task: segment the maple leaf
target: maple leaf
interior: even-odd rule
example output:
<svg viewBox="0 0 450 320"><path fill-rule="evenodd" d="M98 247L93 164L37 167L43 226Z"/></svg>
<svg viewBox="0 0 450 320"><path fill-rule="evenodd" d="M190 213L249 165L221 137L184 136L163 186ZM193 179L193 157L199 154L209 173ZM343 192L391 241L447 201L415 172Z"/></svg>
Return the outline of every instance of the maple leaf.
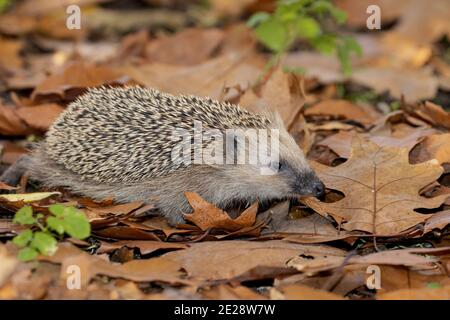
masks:
<svg viewBox="0 0 450 320"><path fill-rule="evenodd" d="M232 219L226 212L207 202L196 193L192 192L185 192L186 198L192 207L194 211L192 214L184 214L185 219L195 224L203 231L213 228L224 229L230 231L234 231L254 225L258 208L258 204L257 202L252 205L243 212L236 219Z"/></svg>
<svg viewBox="0 0 450 320"><path fill-rule="evenodd" d="M360 230L379 235L396 234L426 220L430 216L413 211L417 208L435 208L441 205L449 195L445 194L432 198L420 197L419 190L433 182L442 174L443 169L435 159L415 165L408 164L408 148L381 147L374 143L357 136L352 140L352 148L348 161L336 167L330 167L315 163L311 164L328 189L338 190L344 193L345 197L335 202L325 203L313 198L304 198L305 203L322 215L330 214L337 222L343 222L341 226L346 230Z"/></svg>

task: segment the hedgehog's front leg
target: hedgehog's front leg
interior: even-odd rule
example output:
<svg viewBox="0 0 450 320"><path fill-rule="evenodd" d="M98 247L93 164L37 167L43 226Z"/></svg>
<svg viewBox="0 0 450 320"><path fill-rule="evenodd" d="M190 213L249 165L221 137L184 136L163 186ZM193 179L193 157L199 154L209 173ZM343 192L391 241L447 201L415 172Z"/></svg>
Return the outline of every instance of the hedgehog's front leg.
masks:
<svg viewBox="0 0 450 320"><path fill-rule="evenodd" d="M11 165L0 177L0 181L12 186L16 186L19 182L21 178L25 173L26 172L31 159L29 155L21 155L16 162Z"/></svg>

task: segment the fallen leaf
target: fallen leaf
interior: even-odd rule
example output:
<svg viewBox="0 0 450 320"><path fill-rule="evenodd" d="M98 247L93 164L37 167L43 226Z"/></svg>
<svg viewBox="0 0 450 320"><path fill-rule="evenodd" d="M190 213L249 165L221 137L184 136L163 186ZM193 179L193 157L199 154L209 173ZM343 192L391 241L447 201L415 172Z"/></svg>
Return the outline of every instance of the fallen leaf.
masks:
<svg viewBox="0 0 450 320"><path fill-rule="evenodd" d="M443 195L432 198L425 198L419 195L419 189L435 181L443 172L442 167L434 160L415 165L409 165L408 149L404 148L381 147L372 142L356 136L352 142L352 150L348 161L336 167L328 167L317 163L313 163L316 172L328 188L342 191L346 197L338 201L331 203L321 202L314 198L305 199L306 204L322 215L330 214L338 221L345 220L341 227L346 230L358 230L380 235L396 234L424 221L430 216L413 211L417 208L436 208L444 202L447 195Z"/></svg>
<svg viewBox="0 0 450 320"><path fill-rule="evenodd" d="M374 121L380 117L380 114L373 109L373 107L367 106L358 105L346 100L325 100L320 102L305 110L305 116L322 115L327 115L332 116L337 118L341 118L353 120L365 125L371 125Z"/></svg>
<svg viewBox="0 0 450 320"><path fill-rule="evenodd" d="M300 78L292 73L285 73L281 68L277 68L271 73L267 81L259 88L258 92L252 89L247 90L241 98L240 96L239 104L252 112L262 112L277 111L288 129L290 127L303 106L305 102Z"/></svg>
<svg viewBox="0 0 450 320"><path fill-rule="evenodd" d="M140 201L136 201L138 202L132 202L128 203L109 206L88 206L85 208L89 211L91 211L97 215L98 215L102 216L111 214L112 215L125 215L130 213L134 211L143 206L144 202Z"/></svg>
<svg viewBox="0 0 450 320"><path fill-rule="evenodd" d="M407 111L420 118L435 126L450 129L450 113L445 111L442 107L428 101L424 103L416 106L408 107Z"/></svg>
<svg viewBox="0 0 450 320"><path fill-rule="evenodd" d="M145 56L150 62L165 63L175 65L194 65L205 61L212 57L212 56L224 39L225 35L223 31L219 29L209 29L191 28L178 32L174 35L161 37L151 41L146 45L145 52Z"/></svg>
<svg viewBox="0 0 450 320"><path fill-rule="evenodd" d="M203 231L214 228L234 231L254 225L258 208L258 203L254 204L241 213L240 216L235 219L231 219L229 215L224 211L209 203L203 199L197 194L192 192L184 192L187 200L193 209L193 214L184 214L185 219L197 225Z"/></svg>
<svg viewBox="0 0 450 320"><path fill-rule="evenodd" d="M398 99L404 98L406 102L415 102L421 100L433 98L436 94L438 89L438 80L429 69L407 69L406 67L399 69L390 66L388 67L376 67L374 66L355 69L351 76L352 80L360 84L370 87L376 92L380 94L388 92L394 97Z"/></svg>
<svg viewBox="0 0 450 320"><path fill-rule="evenodd" d="M407 289L402 289L395 291L390 292L377 295L377 300L446 300L450 300L450 285L438 288Z"/></svg>
<svg viewBox="0 0 450 320"><path fill-rule="evenodd" d="M172 260L180 264L190 277L197 279L208 280L219 280L228 279L239 276L251 269L261 266L284 268L287 261L300 254L313 255L343 256L346 254L342 250L322 245L305 245L286 242L278 240L266 241L251 241L231 240L229 241L219 241L196 243L191 243L189 248L182 250L166 253L162 257ZM207 263L205 263L205 257L207 257Z"/></svg>
<svg viewBox="0 0 450 320"><path fill-rule="evenodd" d="M1 260L0 267L0 288L5 284L9 277L14 271L18 263L18 261L15 257L10 255L10 254L3 245L0 245L0 262Z"/></svg>
<svg viewBox="0 0 450 320"><path fill-rule="evenodd" d="M362 137L370 139L373 142L380 146L404 148L410 150L420 142L425 137L434 131L428 128L416 128L401 137L376 135L358 134ZM318 145L325 146L329 148L341 157L347 159L350 155L352 138L356 135L354 132L341 131L336 134L327 137L318 143ZM415 161L415 163L433 159L434 158L430 157L421 161Z"/></svg>
<svg viewBox="0 0 450 320"><path fill-rule="evenodd" d="M219 300L266 300L267 297L257 293L251 289L244 286L233 286L226 284L221 284L210 289L202 291L202 295L208 299Z"/></svg>
<svg viewBox="0 0 450 320"><path fill-rule="evenodd" d="M8 185L3 182L0 181L0 190L9 190L7 191L15 190L18 188L16 187L15 187Z"/></svg>
<svg viewBox="0 0 450 320"><path fill-rule="evenodd" d="M75 62L67 65L60 73L56 73L51 75L37 85L31 95L31 99L36 103L45 100L63 100L70 101L90 87L94 87L108 84L111 85L125 84L129 81L128 77L124 76L119 72L109 67L103 66L97 66L91 65L81 62Z"/></svg>
<svg viewBox="0 0 450 320"><path fill-rule="evenodd" d="M158 241L159 239L155 234L138 229L125 226L114 226L92 231L94 234L105 238L114 239L137 240L154 240Z"/></svg>
<svg viewBox="0 0 450 320"><path fill-rule="evenodd" d="M16 110L16 113L20 119L21 119L31 128L44 132L48 129L64 109L64 108L59 105L55 103L48 103L29 107L21 107Z"/></svg>
<svg viewBox="0 0 450 320"><path fill-rule="evenodd" d="M65 281L69 275L66 271L69 266L76 265L80 266L82 278L81 281L85 286L95 275L103 275L115 278L121 278L139 282L161 281L171 283L189 283L181 278L183 274L180 270L180 266L175 261L163 257L159 257L143 260L135 260L121 264L109 262L96 256L92 256L67 243L59 244L57 252L52 256L41 256L39 260L61 264L61 278Z"/></svg>
<svg viewBox="0 0 450 320"><path fill-rule="evenodd" d="M17 136L23 136L31 134L36 131L31 128L21 119L17 113L17 108L11 105L5 105L0 99L0 134L4 135Z"/></svg>
<svg viewBox="0 0 450 320"><path fill-rule="evenodd" d="M445 0L434 0L432 5L425 0L413 0L411 1L407 1L407 5L402 12L402 16L399 22L392 31L404 37L412 40L418 43L424 44L433 43L443 36L450 37L450 27L448 22L450 18L450 3ZM417 21L421 21L420 25L418 25Z"/></svg>
<svg viewBox="0 0 450 320"><path fill-rule="evenodd" d="M290 217L289 212L289 201L285 201L276 205L272 208L258 215L258 221L270 217L270 221L267 225L264 234L268 235L281 234L285 240L297 243L320 243L349 238L350 236L347 232L342 230L340 231L335 228L328 219L316 214L294 218Z"/></svg>
<svg viewBox="0 0 450 320"><path fill-rule="evenodd" d="M428 219L427 219L425 224L424 225L423 235L435 229L441 230L445 228L446 226L450 224L450 210L446 210L434 214Z"/></svg>
<svg viewBox="0 0 450 320"><path fill-rule="evenodd" d="M290 300L345 300L342 296L329 292L312 288L304 285L296 284L292 284L290 285L286 285L271 289L270 294L271 299L279 300L283 299Z"/></svg>
<svg viewBox="0 0 450 320"><path fill-rule="evenodd" d="M8 194L0 195L0 198L2 198L10 202L17 202L22 201L26 203L36 202L55 195L61 195L61 193L59 192L33 192L35 193L19 194Z"/></svg>
<svg viewBox="0 0 450 320"><path fill-rule="evenodd" d="M363 256L351 256L346 262L347 265L355 264L370 265L391 265L416 267L433 266L438 260L434 255L444 254L450 252L450 247L446 247L442 248L423 248L405 249L381 251ZM287 265L307 274L312 275L321 272L334 269L342 265L345 261L345 257L334 255L317 255L313 257L301 255L290 260Z"/></svg>
<svg viewBox="0 0 450 320"><path fill-rule="evenodd" d="M398 290L399 288L406 289L425 289L431 284L437 284L440 286L446 286L450 285L450 279L443 269L437 268L436 272L429 270L410 270L413 268L386 265L380 266L381 285L381 289L377 290L378 295Z"/></svg>
<svg viewBox="0 0 450 320"><path fill-rule="evenodd" d="M412 150L411 154L411 158L413 163L418 163L432 159L437 159L440 164L446 163L450 163L450 133L445 133L443 134L436 134L427 136L416 148Z"/></svg>
<svg viewBox="0 0 450 320"><path fill-rule="evenodd" d="M129 75L132 79L148 88L156 88L162 91L176 95L183 94L190 94L200 96L207 96L216 99L222 98L223 89L228 86L238 85L242 88L247 88L250 84L255 82L262 69L263 63L260 57L252 55L248 53L236 52L232 52L193 66L180 66L158 63L145 64L140 66L128 66L120 69L123 73Z"/></svg>
<svg viewBox="0 0 450 320"><path fill-rule="evenodd" d="M17 69L21 68L23 64L23 61L19 54L22 49L23 45L22 41L5 39L0 37L0 53L1 51L0 60L0 69L11 71L15 71Z"/></svg>
<svg viewBox="0 0 450 320"><path fill-rule="evenodd" d="M143 255L151 253L157 250L166 249L170 250L183 249L188 248L188 245L181 243L169 242L155 241L151 241L130 240L126 241L120 241L111 243L105 242L101 242L101 246L98 248L97 253L99 254L104 253L108 253L123 247L134 248L138 248Z"/></svg>

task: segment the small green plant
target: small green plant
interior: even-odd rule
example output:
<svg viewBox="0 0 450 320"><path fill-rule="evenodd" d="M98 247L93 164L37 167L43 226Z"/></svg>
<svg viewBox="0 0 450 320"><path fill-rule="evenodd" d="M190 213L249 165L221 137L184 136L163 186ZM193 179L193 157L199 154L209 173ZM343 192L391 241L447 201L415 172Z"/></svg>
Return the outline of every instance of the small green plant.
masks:
<svg viewBox="0 0 450 320"><path fill-rule="evenodd" d="M362 49L356 40L349 36L342 36L329 32L325 32L319 22L326 16L330 16L333 20L339 24L345 23L347 17L346 13L336 7L328 0L279 0L275 11L272 15L266 12L258 12L251 16L247 23L249 27L254 28L256 36L261 43L274 52L273 62L277 62L282 54L289 50L297 39L301 39L305 40L315 49L324 54L336 54L341 64L344 74L349 75L352 70L350 60L351 52L362 56Z"/></svg>
<svg viewBox="0 0 450 320"><path fill-rule="evenodd" d="M10 5L12 1L8 0L0 0L0 13L4 12Z"/></svg>
<svg viewBox="0 0 450 320"><path fill-rule="evenodd" d="M47 217L40 213L35 215L31 206L26 206L19 209L15 215L13 222L30 227L13 238L12 242L16 245L21 248L18 254L18 258L23 261L29 261L35 259L39 253L49 256L54 254L57 249L57 239L62 239L65 234L77 239L86 239L90 234L90 224L84 213L74 207L66 206L59 204L54 204L49 207L50 214Z"/></svg>

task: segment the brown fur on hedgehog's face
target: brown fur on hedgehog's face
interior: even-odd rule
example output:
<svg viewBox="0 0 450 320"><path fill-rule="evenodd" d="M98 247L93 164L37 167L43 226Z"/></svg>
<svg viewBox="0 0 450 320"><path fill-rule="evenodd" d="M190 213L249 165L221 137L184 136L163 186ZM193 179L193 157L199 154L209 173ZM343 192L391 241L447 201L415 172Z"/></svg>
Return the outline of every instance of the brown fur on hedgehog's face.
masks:
<svg viewBox="0 0 450 320"><path fill-rule="evenodd" d="M274 163L258 164L254 165L250 164L241 164L230 166L225 166L223 172L224 182L233 187L248 198L258 198L262 200L276 199L306 195L319 197L324 194L325 189L324 185L310 167L306 159L304 154L295 141L289 134L277 118L276 127L279 133L279 161ZM268 171L272 170L271 174L263 174Z"/></svg>

